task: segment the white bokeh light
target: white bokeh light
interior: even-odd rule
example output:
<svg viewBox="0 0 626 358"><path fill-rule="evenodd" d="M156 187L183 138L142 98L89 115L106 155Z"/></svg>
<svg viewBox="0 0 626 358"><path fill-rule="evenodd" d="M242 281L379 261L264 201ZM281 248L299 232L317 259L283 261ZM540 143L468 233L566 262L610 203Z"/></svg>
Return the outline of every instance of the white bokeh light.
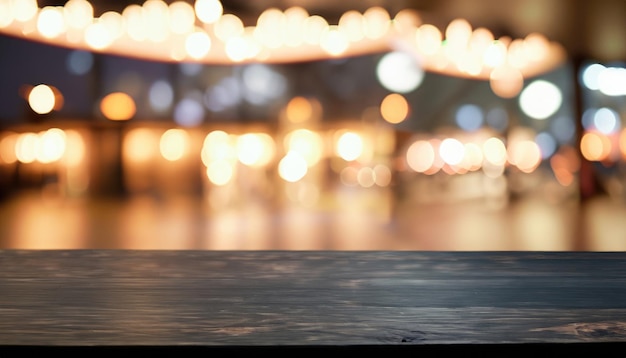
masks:
<svg viewBox="0 0 626 358"><path fill-rule="evenodd" d="M588 66L583 70L581 77L583 83L588 89L593 90L599 90L599 85L598 81L600 73L606 68L600 64L596 63Z"/></svg>
<svg viewBox="0 0 626 358"><path fill-rule="evenodd" d="M550 82L543 80L535 80L526 87L522 92L519 99L519 103L522 110L526 115L535 119L545 119L551 116L560 108L563 99L562 94L559 88Z"/></svg>
<svg viewBox="0 0 626 358"><path fill-rule="evenodd" d="M303 178L307 174L308 168L306 160L298 153L294 151L289 151L280 161L278 167L279 174L281 178L289 182L296 182Z"/></svg>
<svg viewBox="0 0 626 358"><path fill-rule="evenodd" d="M282 96L288 88L288 82L284 75L278 72L271 66L256 63L244 67L242 75L243 81L243 94L246 100L251 103L257 105L263 105Z"/></svg>
<svg viewBox="0 0 626 358"><path fill-rule="evenodd" d="M465 148L463 144L459 140L452 138L445 138L441 143L439 149L439 155L447 164L451 165L455 165L459 164L463 160Z"/></svg>
<svg viewBox="0 0 626 358"><path fill-rule="evenodd" d="M592 121L593 121L593 126L599 131L604 134L610 134L618 130L620 121L619 114L615 111L606 107L604 107L599 109L594 113Z"/></svg>
<svg viewBox="0 0 626 358"><path fill-rule="evenodd" d="M626 68L616 67L607 67L600 72L597 79L598 81L598 88L600 92L608 96L619 96L626 95Z"/></svg>
<svg viewBox="0 0 626 358"><path fill-rule="evenodd" d="M399 51L395 51L384 55L377 64L376 71L377 78L383 87L393 92L403 93L407 93L412 91L419 87L423 80L424 76L424 71L420 65L414 57L407 53Z"/></svg>
<svg viewBox="0 0 626 358"><path fill-rule="evenodd" d="M364 146L362 138L356 133L352 132L344 132L339 138L337 142L336 152L338 156L347 161L352 161L358 159L361 155L363 151L363 146Z"/></svg>

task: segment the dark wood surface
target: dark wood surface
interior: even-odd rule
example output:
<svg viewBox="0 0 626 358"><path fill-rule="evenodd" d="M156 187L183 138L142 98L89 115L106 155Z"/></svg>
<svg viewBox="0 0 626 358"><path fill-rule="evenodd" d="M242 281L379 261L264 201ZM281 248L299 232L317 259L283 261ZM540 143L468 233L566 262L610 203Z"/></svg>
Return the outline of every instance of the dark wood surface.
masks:
<svg viewBox="0 0 626 358"><path fill-rule="evenodd" d="M0 346L9 347L77 347L104 346L219 347L328 347L366 346L370 347L494 345L521 346L528 344L606 345L626 343L626 253L532 252L278 251L233 251L8 250L0 252Z"/></svg>

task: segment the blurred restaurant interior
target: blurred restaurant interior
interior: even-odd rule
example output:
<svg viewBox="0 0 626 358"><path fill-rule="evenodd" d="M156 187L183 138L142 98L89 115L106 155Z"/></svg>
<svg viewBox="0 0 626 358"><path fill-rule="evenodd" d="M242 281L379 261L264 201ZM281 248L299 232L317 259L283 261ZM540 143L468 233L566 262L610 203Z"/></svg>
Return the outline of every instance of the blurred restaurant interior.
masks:
<svg viewBox="0 0 626 358"><path fill-rule="evenodd" d="M285 250L379 250L626 251L626 89L626 2L615 0L400 0L394 1L266 0L88 1L0 0L0 249Z"/></svg>

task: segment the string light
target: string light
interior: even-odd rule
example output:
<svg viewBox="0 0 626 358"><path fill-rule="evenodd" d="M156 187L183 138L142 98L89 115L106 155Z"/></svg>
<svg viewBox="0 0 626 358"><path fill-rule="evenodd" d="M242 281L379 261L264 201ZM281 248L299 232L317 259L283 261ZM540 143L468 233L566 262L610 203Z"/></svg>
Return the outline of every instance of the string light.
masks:
<svg viewBox="0 0 626 358"><path fill-rule="evenodd" d="M310 15L305 9L295 6L282 11L276 8L267 9L260 14L255 25L247 26L234 14L225 13L220 0L195 0L192 6L179 0L168 6L163 0L148 0L141 4L129 4L120 14L110 10L97 17L93 15L93 7L88 0L70 0L63 6L38 8L36 1L17 1L4 4L0 33L65 47L167 62L197 62L211 64L240 64L244 62L287 63L387 52L400 49L416 55L423 70L455 76L491 81L496 94L511 98L519 88L520 78L529 78L549 71L562 63L566 57L563 47L537 33L532 33L523 39L495 38L489 30L484 28L473 29L465 19L454 19L443 32L431 24L423 24L417 12L404 10L392 17L383 7L372 7L362 13L352 10L342 15L336 25L317 15ZM223 36L225 24L237 24L241 31L228 31L233 36ZM181 54L180 43L187 45Z"/></svg>

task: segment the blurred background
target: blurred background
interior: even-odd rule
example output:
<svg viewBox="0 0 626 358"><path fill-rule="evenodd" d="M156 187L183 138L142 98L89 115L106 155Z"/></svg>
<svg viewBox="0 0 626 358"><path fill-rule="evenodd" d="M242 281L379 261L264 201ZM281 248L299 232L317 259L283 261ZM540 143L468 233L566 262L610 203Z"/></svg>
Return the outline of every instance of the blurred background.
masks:
<svg viewBox="0 0 626 358"><path fill-rule="evenodd" d="M353 250L466 250L619 251L626 250L626 194L625 190L626 130L622 124L626 108L626 3L622 1L504 0L311 1L307 0L86 1L0 0L0 249Z"/></svg>

